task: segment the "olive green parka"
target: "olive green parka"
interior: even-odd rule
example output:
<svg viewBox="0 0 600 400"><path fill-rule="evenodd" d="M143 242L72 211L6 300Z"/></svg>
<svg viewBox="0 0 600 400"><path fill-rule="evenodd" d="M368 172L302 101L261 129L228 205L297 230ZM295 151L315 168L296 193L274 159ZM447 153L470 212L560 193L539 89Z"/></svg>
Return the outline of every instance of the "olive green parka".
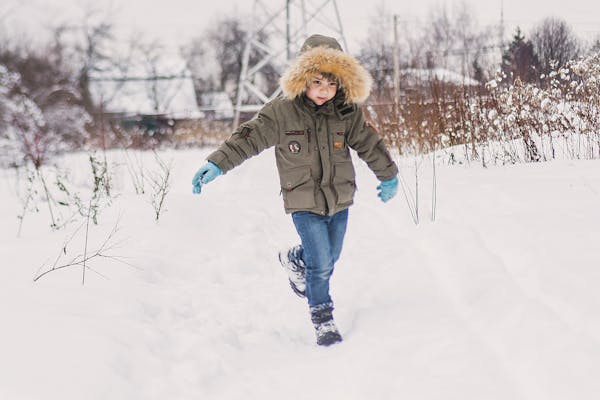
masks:
<svg viewBox="0 0 600 400"><path fill-rule="evenodd" d="M367 71L352 57L342 52L340 46L335 39L314 34L304 43L300 55L283 75L280 81L283 95L265 105L255 118L241 125L208 159L220 167L224 174L244 161L270 147L274 147L285 209L288 214L297 211L308 211L323 215L332 215L352 205L356 188L355 173L349 149L354 149L380 180L387 180L396 176L398 170L382 139L366 122L358 104L365 100L370 91L371 79ZM318 107L304 95L307 85L316 73L331 73L339 79L339 87L335 98Z"/></svg>

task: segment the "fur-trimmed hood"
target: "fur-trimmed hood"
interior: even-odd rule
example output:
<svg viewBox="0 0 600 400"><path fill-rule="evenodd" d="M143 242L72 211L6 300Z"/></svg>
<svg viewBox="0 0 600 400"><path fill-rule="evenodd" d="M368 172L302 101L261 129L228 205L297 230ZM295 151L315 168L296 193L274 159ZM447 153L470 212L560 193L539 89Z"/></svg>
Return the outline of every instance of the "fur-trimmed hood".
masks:
<svg viewBox="0 0 600 400"><path fill-rule="evenodd" d="M307 39L302 47L301 53L291 64L281 77L280 82L284 96L289 99L293 99L303 94L306 90L308 84L315 74L322 73L331 73L339 79L340 86L338 90L342 90L345 96L345 103L361 103L365 101L371 92L372 78L365 68L353 57L343 52L340 45L335 39L320 35L312 35Z"/></svg>

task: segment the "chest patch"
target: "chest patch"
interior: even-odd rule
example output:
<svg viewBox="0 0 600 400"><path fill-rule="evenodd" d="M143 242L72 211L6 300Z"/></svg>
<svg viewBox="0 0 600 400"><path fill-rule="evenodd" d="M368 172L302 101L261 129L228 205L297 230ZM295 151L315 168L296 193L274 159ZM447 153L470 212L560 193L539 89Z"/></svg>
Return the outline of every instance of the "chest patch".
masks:
<svg viewBox="0 0 600 400"><path fill-rule="evenodd" d="M301 144L297 141L290 141L288 144L288 148L291 153L296 154L300 152L302 148Z"/></svg>

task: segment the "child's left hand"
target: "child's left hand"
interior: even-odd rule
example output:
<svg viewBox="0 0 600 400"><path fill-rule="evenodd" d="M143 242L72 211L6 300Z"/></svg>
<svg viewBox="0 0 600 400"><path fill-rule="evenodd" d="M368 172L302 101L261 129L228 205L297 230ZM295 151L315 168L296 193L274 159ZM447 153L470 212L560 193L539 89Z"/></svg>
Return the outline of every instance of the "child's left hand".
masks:
<svg viewBox="0 0 600 400"><path fill-rule="evenodd" d="M398 187L398 179L399 178L395 177L389 180L382 181L377 188L378 192L378 196L384 203L388 201L394 197L397 193Z"/></svg>

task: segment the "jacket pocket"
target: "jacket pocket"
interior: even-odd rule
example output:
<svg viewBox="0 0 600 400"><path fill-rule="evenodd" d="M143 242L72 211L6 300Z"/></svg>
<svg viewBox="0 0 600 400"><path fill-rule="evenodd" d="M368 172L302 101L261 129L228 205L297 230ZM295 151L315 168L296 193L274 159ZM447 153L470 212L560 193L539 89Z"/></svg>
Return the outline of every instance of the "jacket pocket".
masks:
<svg viewBox="0 0 600 400"><path fill-rule="evenodd" d="M333 184L335 192L337 196L337 205L346 205L352 203L354 195L356 189L354 168L352 162L344 162L340 163L336 163L334 167L334 173Z"/></svg>
<svg viewBox="0 0 600 400"><path fill-rule="evenodd" d="M342 162L350 160L350 153L348 147L346 138L345 125L342 123L335 123L329 128L331 129L330 140L330 151L333 156L334 162Z"/></svg>
<svg viewBox="0 0 600 400"><path fill-rule="evenodd" d="M311 175L310 167L308 166L301 167L290 169L282 173L280 179L282 192L284 203L286 209L311 209L315 207L315 185Z"/></svg>

